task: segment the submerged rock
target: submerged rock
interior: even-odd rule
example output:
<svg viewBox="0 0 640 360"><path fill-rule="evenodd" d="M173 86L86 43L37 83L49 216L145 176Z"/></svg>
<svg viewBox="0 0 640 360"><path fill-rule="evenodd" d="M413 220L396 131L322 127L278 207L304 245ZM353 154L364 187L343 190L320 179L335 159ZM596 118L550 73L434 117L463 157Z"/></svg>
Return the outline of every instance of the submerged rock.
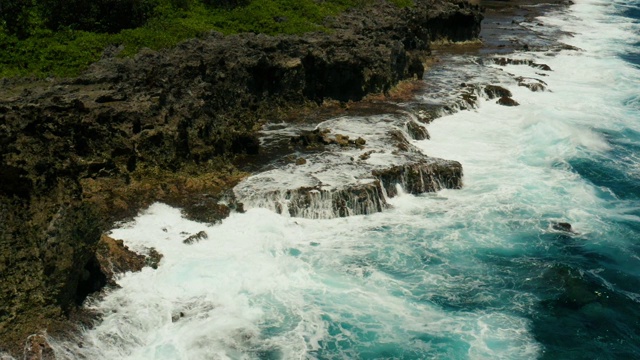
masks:
<svg viewBox="0 0 640 360"><path fill-rule="evenodd" d="M200 241L206 239L208 239L208 235L205 231L202 231L190 236L183 240L183 243L189 245Z"/></svg>
<svg viewBox="0 0 640 360"><path fill-rule="evenodd" d="M500 97L496 103L497 103L504 106L519 106L519 103L513 99L509 97L505 96Z"/></svg>
<svg viewBox="0 0 640 360"><path fill-rule="evenodd" d="M532 60L526 59L517 59L502 57L498 58L494 58L492 59L494 63L501 66L512 65L524 65L539 69L545 71L553 71L548 65L536 63Z"/></svg>
<svg viewBox="0 0 640 360"><path fill-rule="evenodd" d="M511 91L503 87L495 85L486 85L483 90L486 95L489 99L500 98L505 97L510 98L512 95Z"/></svg>
<svg viewBox="0 0 640 360"><path fill-rule="evenodd" d="M421 125L414 121L408 121L406 125L408 134L414 139L417 140L421 140L430 139L430 137L429 133L426 128L422 125Z"/></svg>
<svg viewBox="0 0 640 360"><path fill-rule="evenodd" d="M552 228L555 230L564 232L573 233L572 225L570 223L564 222L558 222L552 224Z"/></svg>
<svg viewBox="0 0 640 360"><path fill-rule="evenodd" d="M547 87L547 83L539 79L522 77L517 77L516 80L518 82L518 86L520 86L525 87L534 92L546 91Z"/></svg>

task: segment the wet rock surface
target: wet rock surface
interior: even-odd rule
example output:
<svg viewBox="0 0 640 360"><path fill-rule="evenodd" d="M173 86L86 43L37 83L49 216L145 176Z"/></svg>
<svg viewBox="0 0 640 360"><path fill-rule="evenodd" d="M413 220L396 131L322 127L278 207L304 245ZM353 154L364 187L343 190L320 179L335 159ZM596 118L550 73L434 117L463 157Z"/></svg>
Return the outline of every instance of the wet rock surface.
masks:
<svg viewBox="0 0 640 360"><path fill-rule="evenodd" d="M135 252L131 250L124 244L123 240L116 240L106 235L102 235L96 249L95 259L101 274L103 274L105 283L117 287L116 277L120 274L131 271L133 272L141 270L151 262L155 260L150 259L151 255L146 256ZM101 290L100 286L95 290Z"/></svg>
<svg viewBox="0 0 640 360"><path fill-rule="evenodd" d="M189 245L199 242L203 240L208 239L208 235L205 231L201 231L197 233L189 236L183 240L183 243Z"/></svg>
<svg viewBox="0 0 640 360"><path fill-rule="evenodd" d="M261 207L294 217L317 218L331 218L367 214L383 211L388 205L385 199L398 195L397 186L401 186L407 193L418 194L437 191L446 188L456 189L462 187L462 166L458 162L429 157L418 150L411 142L405 123L413 120L409 113L400 113L362 117L342 117L322 122L313 130L302 130L301 135L290 138L295 146L302 145L301 152L311 147L316 150L321 146L321 152L315 152L307 155L305 164L296 165L290 164L256 174L244 180L234 188L236 196L247 208ZM351 146L332 140L332 134L342 139L358 138ZM290 129L286 128L282 130L284 137Z"/></svg>

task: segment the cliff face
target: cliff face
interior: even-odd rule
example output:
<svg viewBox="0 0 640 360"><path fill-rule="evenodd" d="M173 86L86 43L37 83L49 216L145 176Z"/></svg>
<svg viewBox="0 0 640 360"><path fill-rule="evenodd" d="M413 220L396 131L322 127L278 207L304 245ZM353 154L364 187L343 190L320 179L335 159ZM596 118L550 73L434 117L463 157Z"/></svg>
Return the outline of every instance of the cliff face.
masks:
<svg viewBox="0 0 640 360"><path fill-rule="evenodd" d="M48 327L51 331L63 327L66 316L90 293L91 278L99 275L94 264L97 244L106 222L133 214L138 208L158 199L186 206L183 194L208 194L206 198L198 197L198 206L219 196L243 176L226 162L236 154L259 152L256 131L264 118L308 102L361 100L368 93L384 93L402 79L423 76L422 59L434 39L468 40L478 37L482 16L479 9L462 0L419 0L413 8L399 9L382 2L376 7L348 13L333 21L334 33L271 37L251 34L224 37L215 33L186 42L173 49L159 52L144 51L131 60L112 56L117 49L106 50L105 57L78 78L48 82L4 79L0 99L0 302L0 349L17 352L27 336Z"/></svg>

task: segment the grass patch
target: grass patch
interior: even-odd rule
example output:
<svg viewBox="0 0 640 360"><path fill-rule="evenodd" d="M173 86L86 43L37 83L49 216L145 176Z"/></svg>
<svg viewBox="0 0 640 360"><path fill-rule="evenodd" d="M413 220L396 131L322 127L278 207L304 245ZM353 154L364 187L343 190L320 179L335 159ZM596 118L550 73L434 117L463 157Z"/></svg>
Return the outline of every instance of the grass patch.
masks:
<svg viewBox="0 0 640 360"><path fill-rule="evenodd" d="M187 9L180 9L167 5L159 6L155 11L155 15L139 28L123 30L115 34L99 33L67 29L54 32L43 28L36 29L29 37L21 40L0 30L0 78L26 76L46 77L50 76L61 77L75 76L99 59L104 48L110 45L124 45L123 56L131 56L144 47L156 50L171 47L182 41L199 36L210 31L217 31L227 34L246 32L262 33L271 35L280 34L298 34L314 31L326 31L322 24L327 17L336 15L350 8L366 6L373 0L252 0L247 5L229 9L207 5L199 0L192 0ZM412 5L414 0L391 0L395 5L403 7Z"/></svg>

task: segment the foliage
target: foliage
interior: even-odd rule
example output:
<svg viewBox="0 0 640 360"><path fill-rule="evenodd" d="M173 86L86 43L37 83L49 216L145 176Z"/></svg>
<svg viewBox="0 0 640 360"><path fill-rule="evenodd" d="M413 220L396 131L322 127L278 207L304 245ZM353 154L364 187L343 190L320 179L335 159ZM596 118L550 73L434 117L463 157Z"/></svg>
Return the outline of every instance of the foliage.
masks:
<svg viewBox="0 0 640 360"><path fill-rule="evenodd" d="M273 34L297 34L312 31L326 31L322 24L324 19L352 7L364 6L374 0L138 0L0 0L0 77L29 76L74 76L101 57L103 49L109 45L124 45L123 56L135 54L142 48L160 49L174 46L179 42L212 31L217 31L227 34L246 32ZM406 6L412 4L414 0L390 0L397 6Z"/></svg>
<svg viewBox="0 0 640 360"><path fill-rule="evenodd" d="M8 32L16 36L21 39L28 37L37 20L37 12L34 0L0 0L0 28L4 28Z"/></svg>
<svg viewBox="0 0 640 360"><path fill-rule="evenodd" d="M140 27L152 16L154 10L158 4L158 0L42 0L38 0L41 15L46 26L50 29L55 30L65 27L81 30L100 32L116 33L123 29Z"/></svg>

